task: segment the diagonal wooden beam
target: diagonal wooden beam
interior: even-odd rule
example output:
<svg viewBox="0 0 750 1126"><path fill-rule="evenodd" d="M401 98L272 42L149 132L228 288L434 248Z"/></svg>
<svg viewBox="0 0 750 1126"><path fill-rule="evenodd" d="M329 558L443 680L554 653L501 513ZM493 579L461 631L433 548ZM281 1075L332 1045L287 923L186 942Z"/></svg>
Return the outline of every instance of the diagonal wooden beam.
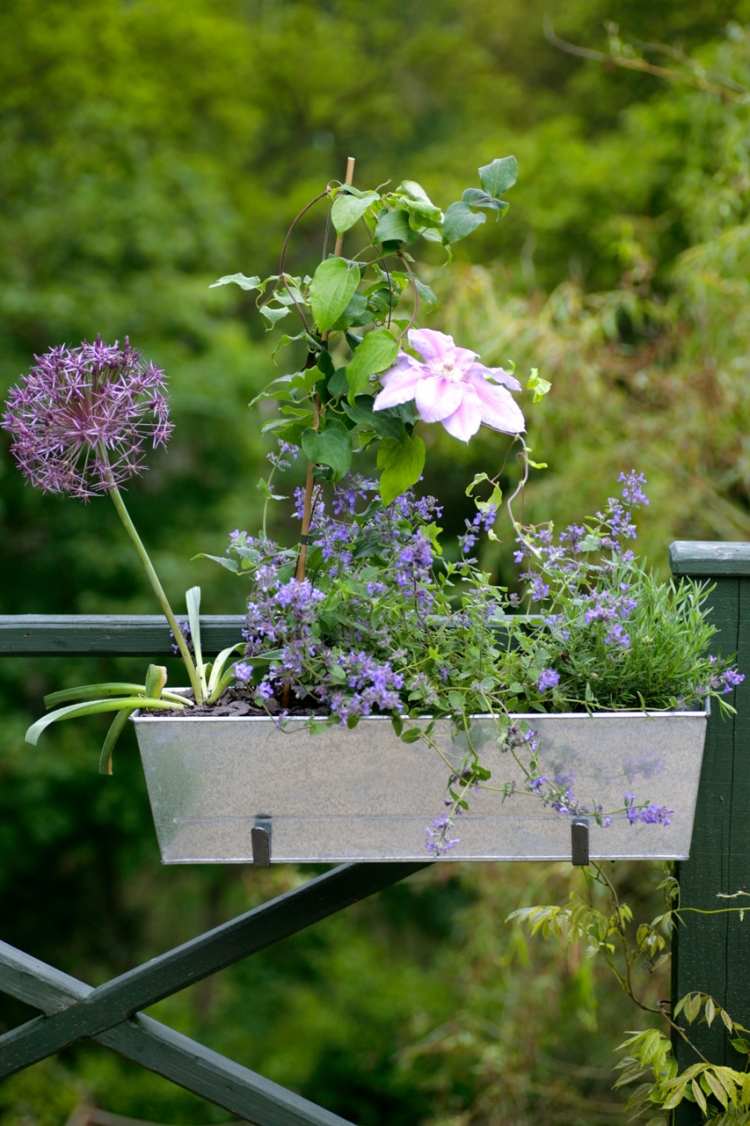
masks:
<svg viewBox="0 0 750 1126"><path fill-rule="evenodd" d="M352 1126L347 1121L152 1019L140 1014L96 1036L97 1041L129 1059L258 1126ZM67 1010L89 997L96 991L84 983L0 941L0 990L49 1015Z"/></svg>
<svg viewBox="0 0 750 1126"><path fill-rule="evenodd" d="M342 865L294 890L276 898L133 969L88 993L77 1003L43 1017L37 1017L0 1037L0 1078L11 1075L85 1037L99 1037L137 1012L252 954L275 943L404 878L431 862L417 863L362 863Z"/></svg>

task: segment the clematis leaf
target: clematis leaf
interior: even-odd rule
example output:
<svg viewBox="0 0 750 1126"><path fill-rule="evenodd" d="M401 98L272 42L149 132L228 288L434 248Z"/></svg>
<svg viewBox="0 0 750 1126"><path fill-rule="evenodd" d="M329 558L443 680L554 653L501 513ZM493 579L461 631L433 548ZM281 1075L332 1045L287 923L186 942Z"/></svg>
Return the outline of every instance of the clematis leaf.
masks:
<svg viewBox="0 0 750 1126"><path fill-rule="evenodd" d="M329 257L319 264L313 276L310 286L310 304L316 325L321 333L328 332L346 309L359 284L360 274L358 266L339 257Z"/></svg>
<svg viewBox="0 0 750 1126"><path fill-rule="evenodd" d="M481 189L474 188L470 188L463 192L462 199L466 204L474 207L501 212L507 210L509 206L507 202L495 198Z"/></svg>
<svg viewBox="0 0 750 1126"><path fill-rule="evenodd" d="M501 158L497 158L479 169L480 182L485 190L490 196L499 197L516 183L518 171L518 162L514 155Z"/></svg>
<svg viewBox="0 0 750 1126"><path fill-rule="evenodd" d="M213 288L230 284L235 284L245 291L250 291L261 288L261 279L257 276L247 276L242 273L235 273L235 274L223 276L214 282L210 284L209 288Z"/></svg>
<svg viewBox="0 0 750 1126"><path fill-rule="evenodd" d="M446 211L443 227L443 240L448 246L468 236L479 226L485 222L487 216L482 212L474 212L465 202L459 201L451 204Z"/></svg>
<svg viewBox="0 0 750 1126"><path fill-rule="evenodd" d="M336 231L340 234L347 231L359 221L371 205L380 198L378 193L371 191L359 196L343 192L338 194L332 205L331 214L331 220Z"/></svg>
<svg viewBox="0 0 750 1126"><path fill-rule="evenodd" d="M378 449L377 464L380 474L380 491L383 502L387 505L412 485L418 481L424 467L426 451L424 443L418 435L405 436L400 440L389 438L382 441Z"/></svg>
<svg viewBox="0 0 750 1126"><path fill-rule="evenodd" d="M301 443L304 454L311 462L328 466L332 469L336 479L342 478L349 470L352 458L352 445L350 432L339 423L332 423L319 431L308 429L302 434Z"/></svg>
<svg viewBox="0 0 750 1126"><path fill-rule="evenodd" d="M355 397L367 390L370 377L384 371L392 366L398 353L398 343L386 328L377 328L366 335L355 351L346 369L349 402L353 404Z"/></svg>
<svg viewBox="0 0 750 1126"><path fill-rule="evenodd" d="M375 238L384 245L395 243L409 242L416 236L409 224L409 215L407 211L400 209L384 211L379 217L375 231Z"/></svg>

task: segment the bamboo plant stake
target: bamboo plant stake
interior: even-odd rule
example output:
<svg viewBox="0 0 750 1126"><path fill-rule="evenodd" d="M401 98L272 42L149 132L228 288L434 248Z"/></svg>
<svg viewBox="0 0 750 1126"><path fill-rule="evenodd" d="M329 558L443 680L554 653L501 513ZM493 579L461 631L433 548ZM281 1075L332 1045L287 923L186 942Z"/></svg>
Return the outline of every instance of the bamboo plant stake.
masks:
<svg viewBox="0 0 750 1126"><path fill-rule="evenodd" d="M312 517L312 504L314 485L314 464L309 462L307 468L299 549L295 577L298 582L304 580L308 550L308 538ZM350 186L353 182L356 157L349 156L347 160L344 184ZM318 430L320 422L320 399L317 394L314 399L312 429ZM334 250L334 256L340 257L343 247L343 233L339 233L336 238ZM324 334L323 341L327 340L328 334Z"/></svg>

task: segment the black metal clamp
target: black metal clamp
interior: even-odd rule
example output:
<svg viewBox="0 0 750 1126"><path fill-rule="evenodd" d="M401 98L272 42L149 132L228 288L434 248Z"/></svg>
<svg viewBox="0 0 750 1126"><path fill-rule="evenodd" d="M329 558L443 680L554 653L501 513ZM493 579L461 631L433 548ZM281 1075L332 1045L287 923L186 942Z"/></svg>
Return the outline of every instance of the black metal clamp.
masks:
<svg viewBox="0 0 750 1126"><path fill-rule="evenodd" d="M272 820L270 816L258 815L251 830L251 840L254 865L260 867L270 866L271 862L272 828Z"/></svg>
<svg viewBox="0 0 750 1126"><path fill-rule="evenodd" d="M573 866L585 866L589 864L589 821L587 817L572 817L571 824L571 862Z"/></svg>

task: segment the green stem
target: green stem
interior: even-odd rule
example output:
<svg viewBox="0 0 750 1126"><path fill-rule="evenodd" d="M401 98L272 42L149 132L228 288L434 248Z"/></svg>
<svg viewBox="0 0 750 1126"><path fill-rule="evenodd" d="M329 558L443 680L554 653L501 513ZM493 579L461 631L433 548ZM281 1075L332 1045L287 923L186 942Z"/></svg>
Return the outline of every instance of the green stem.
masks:
<svg viewBox="0 0 750 1126"><path fill-rule="evenodd" d="M133 544L155 594L171 629L187 672L196 702L199 704L203 703L203 693L198 673L183 633L169 602L153 564L126 507L119 489L113 484L108 491L116 511L125 529Z"/></svg>

